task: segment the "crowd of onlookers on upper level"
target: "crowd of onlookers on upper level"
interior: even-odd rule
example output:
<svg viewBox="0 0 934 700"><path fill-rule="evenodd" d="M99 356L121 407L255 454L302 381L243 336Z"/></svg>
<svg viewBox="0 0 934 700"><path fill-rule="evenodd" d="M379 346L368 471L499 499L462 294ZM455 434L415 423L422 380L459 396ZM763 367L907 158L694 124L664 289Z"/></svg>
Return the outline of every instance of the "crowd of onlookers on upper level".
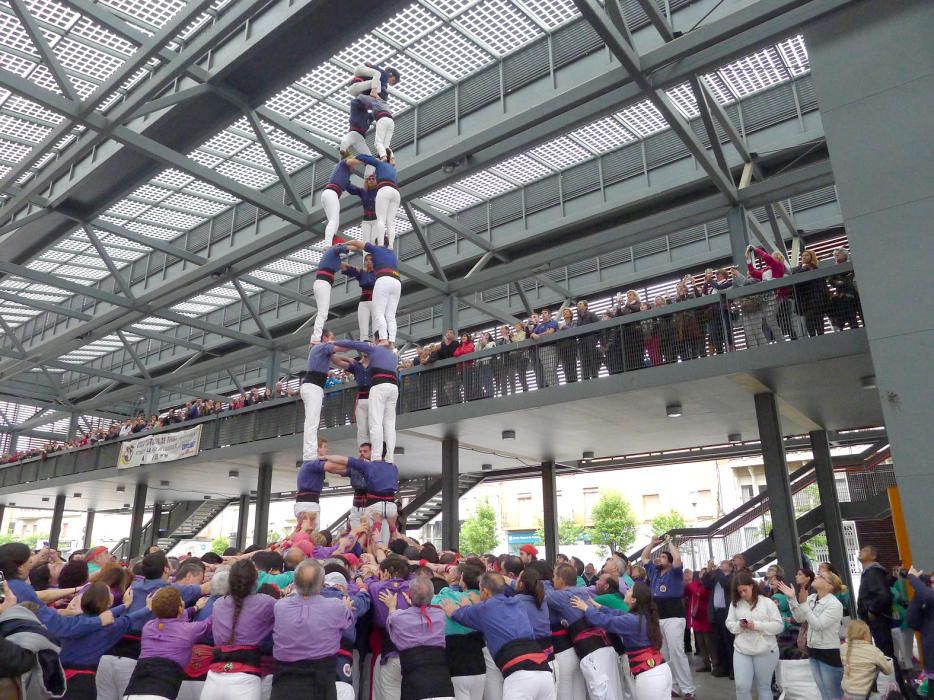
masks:
<svg viewBox="0 0 934 700"><path fill-rule="evenodd" d="M818 269L821 264L814 250L803 249L798 266L790 267L783 255L749 246L746 271L731 266L694 275L688 274L675 284L673 292L656 294L653 299L634 289L619 293L596 314L587 300L566 303L554 312L546 308L512 324L474 333L447 331L439 342L415 347L414 354L401 353L399 369L430 366L442 360L480 354L437 375L426 373L409 382L402 395L405 410L425 409L432 405L479 399L595 378L604 373L611 374L729 352L740 342L750 347L824 333L827 321L834 330L862 325L854 274L851 270L760 294L746 294L728 303L719 295L726 290ZM254 387L225 401L200 399L158 415L142 416L85 431L74 438L19 450L0 458L5 463L104 442L279 398L298 395L298 380L277 383L275 388ZM562 339L562 334L594 323L643 313L633 322L610 326L592 334L575 334ZM525 341L542 341L525 344L525 351L483 359L481 352ZM325 386L335 387L353 382L352 374L335 369ZM849 251L839 246L832 251L834 265L849 262ZM680 304L710 296L711 303L678 310ZM670 313L643 314L670 308Z"/></svg>

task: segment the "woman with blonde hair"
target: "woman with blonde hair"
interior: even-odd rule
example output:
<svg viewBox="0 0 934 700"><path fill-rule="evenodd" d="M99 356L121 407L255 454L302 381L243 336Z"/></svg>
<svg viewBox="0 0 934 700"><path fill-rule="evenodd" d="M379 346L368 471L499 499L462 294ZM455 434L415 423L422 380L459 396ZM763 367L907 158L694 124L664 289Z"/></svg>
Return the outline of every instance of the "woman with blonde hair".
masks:
<svg viewBox="0 0 934 700"><path fill-rule="evenodd" d="M864 621L854 620L849 623L846 632L846 641L841 648L844 672L842 687L847 700L862 700L867 697L879 672L888 675L893 673L892 661L873 645L870 629Z"/></svg>
<svg viewBox="0 0 934 700"><path fill-rule="evenodd" d="M824 314L828 306L828 299L826 283L826 279L818 279L798 284L794 288L794 298L798 314L803 315L806 332L810 337L824 334ZM803 250L800 257L800 264L791 270L792 274L797 274L819 269L819 261L815 252L811 250Z"/></svg>

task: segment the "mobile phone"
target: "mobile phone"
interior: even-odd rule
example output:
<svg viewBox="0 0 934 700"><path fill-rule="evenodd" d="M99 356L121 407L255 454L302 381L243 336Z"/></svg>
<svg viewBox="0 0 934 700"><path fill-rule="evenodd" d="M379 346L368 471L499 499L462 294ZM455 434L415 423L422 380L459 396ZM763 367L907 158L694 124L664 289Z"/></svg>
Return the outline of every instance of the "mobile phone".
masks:
<svg viewBox="0 0 934 700"><path fill-rule="evenodd" d="M748 619L744 618L740 620L743 625L748 625Z"/></svg>
<svg viewBox="0 0 934 700"><path fill-rule="evenodd" d="M4 576L2 571L0 571L0 604L5 603L5 581Z"/></svg>

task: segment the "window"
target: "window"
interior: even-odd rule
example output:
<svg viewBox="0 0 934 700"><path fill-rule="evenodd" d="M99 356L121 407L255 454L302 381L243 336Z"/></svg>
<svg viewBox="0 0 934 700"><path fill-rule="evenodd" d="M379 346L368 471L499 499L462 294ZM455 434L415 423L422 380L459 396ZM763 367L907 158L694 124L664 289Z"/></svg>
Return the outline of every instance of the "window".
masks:
<svg viewBox="0 0 934 700"><path fill-rule="evenodd" d="M716 503L711 490L698 490L697 496L696 516L700 518L709 517L714 517L716 513Z"/></svg>
<svg viewBox="0 0 934 700"><path fill-rule="evenodd" d="M533 511L532 496L530 492L524 492L517 495L517 521L520 526L527 527L535 525L535 515Z"/></svg>
<svg viewBox="0 0 934 700"><path fill-rule="evenodd" d="M583 497L584 519L588 524L592 522L592 513L599 501L600 495L599 487L585 487L583 490Z"/></svg>
<svg viewBox="0 0 934 700"><path fill-rule="evenodd" d="M643 520L648 521L654 518L659 514L661 505L660 502L660 498L658 494L647 494L642 496L643 516Z"/></svg>
<svg viewBox="0 0 934 700"><path fill-rule="evenodd" d="M747 502L753 498L753 486L744 484L745 485L741 485L741 498L744 503Z"/></svg>

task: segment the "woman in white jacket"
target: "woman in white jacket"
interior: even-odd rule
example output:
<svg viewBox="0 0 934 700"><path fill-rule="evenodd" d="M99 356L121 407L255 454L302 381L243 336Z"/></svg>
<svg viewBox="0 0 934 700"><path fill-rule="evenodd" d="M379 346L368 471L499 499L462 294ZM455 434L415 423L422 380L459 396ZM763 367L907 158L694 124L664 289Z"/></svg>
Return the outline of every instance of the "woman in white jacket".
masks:
<svg viewBox="0 0 934 700"><path fill-rule="evenodd" d="M732 603L729 608L726 625L730 632L735 635L734 644L733 664L737 700L751 700L753 684L756 688L759 700L772 700L771 680L779 658L777 636L785 627L777 606L772 600L759 594L759 587L748 571L740 571L734 576L731 593Z"/></svg>
<svg viewBox="0 0 934 700"><path fill-rule="evenodd" d="M800 603L794 595L794 589L784 584L779 585L779 590L787 595L793 618L800 623L807 622L807 648L812 674L821 694L822 700L839 700L844 695L841 687L844 671L840 650L840 624L844 613L843 606L834 594L842 591L842 582L836 574L826 571L816 575L811 586L815 592L807 597L806 601Z"/></svg>

